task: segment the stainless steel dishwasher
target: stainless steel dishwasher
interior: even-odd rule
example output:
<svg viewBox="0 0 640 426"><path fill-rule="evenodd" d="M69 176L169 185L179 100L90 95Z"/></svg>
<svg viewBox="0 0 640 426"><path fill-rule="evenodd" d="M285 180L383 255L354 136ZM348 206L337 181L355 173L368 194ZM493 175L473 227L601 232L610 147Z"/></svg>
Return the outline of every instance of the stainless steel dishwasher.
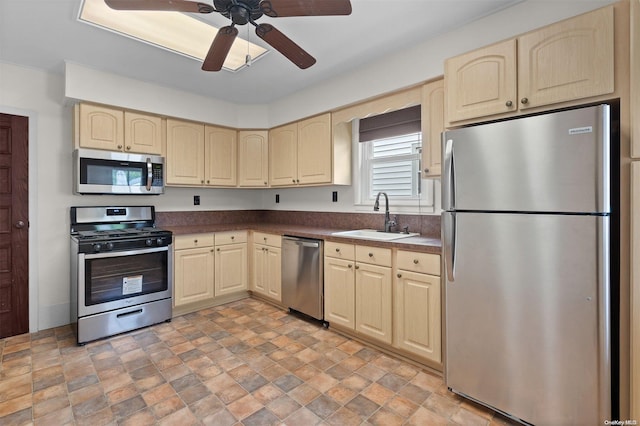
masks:
<svg viewBox="0 0 640 426"><path fill-rule="evenodd" d="M323 240L312 239L288 236L284 236L282 242L282 303L293 311L297 311L319 320L324 320L323 297Z"/></svg>

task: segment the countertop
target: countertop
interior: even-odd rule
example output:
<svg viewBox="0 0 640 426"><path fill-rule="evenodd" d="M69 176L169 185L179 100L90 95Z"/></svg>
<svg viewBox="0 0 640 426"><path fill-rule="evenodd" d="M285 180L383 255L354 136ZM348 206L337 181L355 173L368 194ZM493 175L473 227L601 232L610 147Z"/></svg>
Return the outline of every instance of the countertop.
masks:
<svg viewBox="0 0 640 426"><path fill-rule="evenodd" d="M356 244L380 247L388 247L429 253L440 254L442 245L440 239L430 238L419 236L410 237L389 241L383 241L359 239L332 235L333 232L342 231L346 229L330 228L322 228L306 226L263 223L236 223L232 224L222 224L166 226L161 227L171 231L176 235L182 235L217 232L236 230L249 230L282 235L287 235L310 238L321 239L327 241Z"/></svg>

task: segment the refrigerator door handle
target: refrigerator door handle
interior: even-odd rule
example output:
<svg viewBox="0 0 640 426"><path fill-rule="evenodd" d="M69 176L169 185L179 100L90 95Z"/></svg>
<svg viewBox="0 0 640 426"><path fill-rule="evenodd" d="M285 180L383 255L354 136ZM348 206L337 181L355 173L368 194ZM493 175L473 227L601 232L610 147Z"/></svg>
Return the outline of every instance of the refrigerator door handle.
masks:
<svg viewBox="0 0 640 426"><path fill-rule="evenodd" d="M455 254L456 246L455 248L456 234L456 217L454 212L445 212L443 215L444 248L446 273L447 275L447 282L455 282Z"/></svg>
<svg viewBox="0 0 640 426"><path fill-rule="evenodd" d="M443 154L443 162L444 172L442 178L442 206L443 210L450 210L455 208L455 191L454 168L453 141L452 139L447 139L447 133L442 133Z"/></svg>

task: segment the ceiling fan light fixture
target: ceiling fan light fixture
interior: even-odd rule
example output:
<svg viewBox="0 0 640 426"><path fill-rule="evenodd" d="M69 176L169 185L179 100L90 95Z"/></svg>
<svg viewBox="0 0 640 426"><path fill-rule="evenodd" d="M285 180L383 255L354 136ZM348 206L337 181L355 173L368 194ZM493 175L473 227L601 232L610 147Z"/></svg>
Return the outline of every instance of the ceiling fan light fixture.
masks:
<svg viewBox="0 0 640 426"><path fill-rule="evenodd" d="M85 23L182 55L198 61L203 61L210 47L211 40L216 36L218 29L210 24L183 13L170 11L155 11L147 10L125 11L112 9L105 4L104 0L83 0L78 13L78 21ZM269 51L265 48L238 38L232 46L222 68L234 72L246 67L247 42L253 61Z"/></svg>

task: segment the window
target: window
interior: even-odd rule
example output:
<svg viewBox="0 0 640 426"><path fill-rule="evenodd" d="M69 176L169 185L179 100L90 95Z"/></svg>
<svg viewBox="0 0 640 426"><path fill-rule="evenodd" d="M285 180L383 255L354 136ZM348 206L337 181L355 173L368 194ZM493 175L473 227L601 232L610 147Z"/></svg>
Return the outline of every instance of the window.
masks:
<svg viewBox="0 0 640 426"><path fill-rule="evenodd" d="M405 211L433 211L433 181L423 181L420 176L421 164L422 135L420 117L420 105L359 120L357 128L360 172L356 204L372 206L378 192L385 192L393 202L394 208L403 207Z"/></svg>

